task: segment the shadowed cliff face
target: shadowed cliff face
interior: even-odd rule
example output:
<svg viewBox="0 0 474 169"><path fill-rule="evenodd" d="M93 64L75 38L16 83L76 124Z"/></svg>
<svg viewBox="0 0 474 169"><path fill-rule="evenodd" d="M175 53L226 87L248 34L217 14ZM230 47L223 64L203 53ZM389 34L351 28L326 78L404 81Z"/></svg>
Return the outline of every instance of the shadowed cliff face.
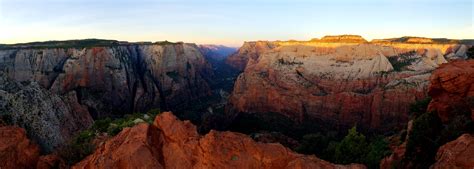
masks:
<svg viewBox="0 0 474 169"><path fill-rule="evenodd" d="M204 59L196 45L180 43L172 44L130 44L126 43L100 47L93 46L85 48L63 48L57 47L39 48L4 49L0 51L0 58L1 71L5 72L9 78L19 82L30 81L36 81L43 87L57 94L65 94L75 90L79 103L87 106L94 118L105 116L116 113L143 111L153 108L172 109L177 106L181 106L210 93L207 83L203 77L212 74L210 66Z"/></svg>
<svg viewBox="0 0 474 169"><path fill-rule="evenodd" d="M367 129L384 130L392 130L405 124L408 119L409 105L415 101L426 97L427 86L431 71L449 59L460 58L466 58L466 50L470 46L457 43L428 43L424 39L421 43L416 39L412 39L408 42L367 42L357 36L338 37L330 36L322 39L314 39L310 41L267 42L263 41L245 43L238 52L227 59L227 63L238 69L244 70L237 80L227 108L227 112L236 113L279 113L298 122L318 121L335 126L347 127L357 125Z"/></svg>

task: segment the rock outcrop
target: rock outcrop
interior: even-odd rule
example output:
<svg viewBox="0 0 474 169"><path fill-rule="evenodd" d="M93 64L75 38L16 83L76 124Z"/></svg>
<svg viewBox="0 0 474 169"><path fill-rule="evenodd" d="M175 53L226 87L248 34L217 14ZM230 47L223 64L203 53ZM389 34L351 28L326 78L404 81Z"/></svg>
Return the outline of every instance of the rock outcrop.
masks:
<svg viewBox="0 0 474 169"><path fill-rule="evenodd" d="M264 52L272 49L277 46L273 43L265 41L258 41L256 42L245 42L242 47L239 48L237 52L227 58L225 62L229 65L238 70L243 71L250 59L251 60L256 60L259 56L260 54Z"/></svg>
<svg viewBox="0 0 474 169"><path fill-rule="evenodd" d="M86 107L78 103L75 91L72 91L62 96L54 94L40 86L37 82L27 82L19 83L9 80L2 76L0 71L0 116L12 123L26 129L28 136L39 144L44 152L50 152L70 139L78 132L92 125L93 121Z"/></svg>
<svg viewBox="0 0 474 169"><path fill-rule="evenodd" d="M0 168L5 169L26 169L35 168L40 155L40 150L38 146L30 141L27 137L24 129L16 127L10 126L4 126L0 128Z"/></svg>
<svg viewBox="0 0 474 169"><path fill-rule="evenodd" d="M455 43L416 43L412 41L408 43L398 42L365 42L361 37L353 36L328 37L321 40L303 41L247 42L240 48L238 52L227 59L227 63L244 71L237 79L227 110L232 113L265 113L269 112L282 114L296 121L313 120L318 120L329 124L348 127L356 124L365 128L385 130L392 130L396 127L400 127L408 121L409 105L419 99L425 98L431 71L447 61L444 56L451 55L465 57L465 53L458 51L466 45Z"/></svg>
<svg viewBox="0 0 474 169"><path fill-rule="evenodd" d="M81 105L85 105L94 118L112 114L145 111L151 108L172 109L179 106L183 106L201 97L209 95L210 91L206 81L202 77L213 72L195 44L162 42L152 43L130 43L114 41L90 40L83 41L47 42L36 44L13 45L0 48L0 71L4 72L12 79L18 82L35 81L45 88L57 94L63 95L75 91L77 95L77 100Z"/></svg>
<svg viewBox="0 0 474 169"><path fill-rule="evenodd" d="M464 113L466 112L471 114L471 117L474 121L474 60L469 60L465 61L455 61L448 64L444 64L434 71L431 77L431 85L428 92L432 99L427 110L437 112L442 121L445 122L450 121L453 116L457 113Z"/></svg>
<svg viewBox="0 0 474 169"><path fill-rule="evenodd" d="M313 39L310 41L325 42L331 42L342 43L340 42L347 43L364 43L369 42L359 35L337 35L335 36L325 36L319 40Z"/></svg>
<svg viewBox="0 0 474 169"><path fill-rule="evenodd" d="M470 169L474 168L474 136L468 134L464 134L455 140L448 143L440 147L437 153L436 158L436 163L429 168L436 169L449 169L453 168L462 169Z"/></svg>
<svg viewBox="0 0 474 169"><path fill-rule="evenodd" d="M392 151L392 154L384 158L380 161L380 169L386 169L401 168L402 160L405 158L406 148L410 133L412 132L413 126L413 120L411 120L410 122L409 120L407 127L407 131L406 136L404 140L398 140L402 142L400 145L394 145L390 146Z"/></svg>
<svg viewBox="0 0 474 169"><path fill-rule="evenodd" d="M358 165L354 164L345 166L341 165L335 165L312 156L308 156L297 154L284 147L279 144L272 144L258 143L254 141L249 137L245 135L231 132L223 132L213 131L203 136L198 134L195 126L188 121L179 121L175 116L168 112L157 116L153 125L141 124L131 128L127 128L101 146L91 155L74 166L73 169L86 168L194 168L366 168L362 165Z"/></svg>

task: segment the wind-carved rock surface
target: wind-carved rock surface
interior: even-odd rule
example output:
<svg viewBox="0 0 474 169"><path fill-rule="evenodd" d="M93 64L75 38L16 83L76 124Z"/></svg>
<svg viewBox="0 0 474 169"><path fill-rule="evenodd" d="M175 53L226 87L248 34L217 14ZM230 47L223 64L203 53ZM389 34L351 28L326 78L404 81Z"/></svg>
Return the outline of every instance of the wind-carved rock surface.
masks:
<svg viewBox="0 0 474 169"><path fill-rule="evenodd" d="M456 168L463 169L467 169L474 168L474 136L470 134L464 134L455 140L448 143L444 145L439 148L436 157L436 163L429 168L437 169Z"/></svg>
<svg viewBox="0 0 474 169"><path fill-rule="evenodd" d="M466 61L455 61L448 64L441 65L438 69L433 72L433 76L431 78L431 85L428 92L432 98L428 108L428 111L436 112L442 121L445 122L452 120L452 117L457 113L463 113L465 112L470 113L471 118L474 120L474 60L468 60Z"/></svg>
<svg viewBox="0 0 474 169"><path fill-rule="evenodd" d="M463 44L453 43L418 43L414 40L410 43L400 42L367 42L358 36L345 36L339 37L326 37L320 40L303 41L247 42L240 48L238 52L227 59L227 63L244 71L237 79L232 95L229 100L228 111L235 113L265 113L269 112L282 114L296 121L312 120L316 119L328 124L347 127L357 124L362 127L380 130L392 130L407 123L409 105L416 100L425 98L431 71L446 61L445 56L465 58L466 54L461 49L469 47Z"/></svg>
<svg viewBox="0 0 474 169"><path fill-rule="evenodd" d="M37 82L19 83L12 81L2 77L0 72L0 116L11 123L26 129L28 136L38 143L45 152L50 152L70 139L78 132L92 125L93 120L88 111L86 106L80 105L77 100L76 92L72 91L61 96L54 94L40 86Z"/></svg>
<svg viewBox="0 0 474 169"><path fill-rule="evenodd" d="M72 167L75 169L86 168L194 168L198 169L203 168L270 168L274 169L283 168L320 168L337 169L350 168L354 169L359 168L366 168L362 165L355 164L347 165L336 165L317 158L314 156L307 156L295 153L279 144L258 143L254 141L249 137L245 135L237 133L212 131L204 136L198 134L195 126L188 121L181 121L169 112L166 112L157 116L153 125L141 124L131 128L127 128L101 146L91 155Z"/></svg>
<svg viewBox="0 0 474 169"><path fill-rule="evenodd" d="M93 46L84 48L80 47L62 48L58 47L7 49L0 50L0 60L1 70L14 80L19 82L28 81L36 81L42 86L55 93L62 94L76 91L80 103L87 106L91 113L95 117L105 114L141 111L153 108L172 109L209 94L209 87L203 77L211 73L210 65L206 62L196 45L183 43L165 43L141 44L126 43L107 46Z"/></svg>

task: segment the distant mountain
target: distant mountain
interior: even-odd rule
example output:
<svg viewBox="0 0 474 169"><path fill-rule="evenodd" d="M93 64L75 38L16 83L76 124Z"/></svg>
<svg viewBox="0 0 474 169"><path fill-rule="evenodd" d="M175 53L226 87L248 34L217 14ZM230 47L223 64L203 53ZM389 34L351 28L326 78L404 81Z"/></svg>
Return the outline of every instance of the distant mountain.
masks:
<svg viewBox="0 0 474 169"><path fill-rule="evenodd" d="M199 45L201 52L208 60L210 59L214 60L219 61L223 60L232 54L237 51L237 48L224 46L222 45Z"/></svg>

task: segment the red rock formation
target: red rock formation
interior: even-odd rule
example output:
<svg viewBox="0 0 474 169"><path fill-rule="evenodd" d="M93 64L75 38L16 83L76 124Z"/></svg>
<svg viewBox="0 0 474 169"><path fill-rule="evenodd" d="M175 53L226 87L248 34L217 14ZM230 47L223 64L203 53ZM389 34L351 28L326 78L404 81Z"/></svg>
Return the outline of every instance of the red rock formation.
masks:
<svg viewBox="0 0 474 169"><path fill-rule="evenodd" d="M335 165L312 156L307 156L295 153L279 144L271 144L259 143L254 141L246 135L230 132L221 132L213 131L203 136L198 134L195 126L188 121L179 121L175 116L168 112L157 116L153 125L141 124L134 127L123 130L120 134L108 141L97 149L94 153L74 166L73 169L85 168L89 169L96 168L206 168L318 168L365 168L364 166L354 164L345 166L341 165Z"/></svg>
<svg viewBox="0 0 474 169"><path fill-rule="evenodd" d="M256 60L259 56L262 53L275 47L276 47L276 44L264 41L260 41L256 42L245 42L243 46L234 54L228 57L225 62L227 64L238 70L243 71L250 59L251 60Z"/></svg>
<svg viewBox="0 0 474 169"><path fill-rule="evenodd" d="M228 58L227 62L240 68L245 67L245 71L240 75L235 84L233 92L229 100L227 111L233 113L265 113L270 112L282 114L296 121L301 121L307 119L314 119L342 126L352 126L356 124L365 128L385 130L393 130L393 127L400 127L407 123L408 117L409 105L418 100L426 97L430 72L440 64L447 62L444 55L456 53L464 44L388 43L346 43L343 38L330 37L331 42L322 42L321 40L305 41L248 42L234 55ZM460 52L460 57L466 54ZM358 37L347 37L353 39ZM404 62L409 63L404 66Z"/></svg>
<svg viewBox="0 0 474 169"><path fill-rule="evenodd" d="M448 143L440 147L437 153L436 159L436 163L429 168L436 169L470 169L474 168L474 136L469 134L464 134L455 140Z"/></svg>
<svg viewBox="0 0 474 169"><path fill-rule="evenodd" d="M471 117L474 121L474 104L473 106L474 98L474 60L469 60L465 61L455 61L448 64L444 64L434 71L430 79L431 85L428 92L432 98L427 111L436 111L443 122L448 122L453 115L453 112L460 111L466 111L471 113Z"/></svg>
<svg viewBox="0 0 474 169"><path fill-rule="evenodd" d="M39 158L40 151L38 146L30 141L27 137L24 129L16 127L10 126L0 127L0 169L23 169L35 168L37 162Z"/></svg>

